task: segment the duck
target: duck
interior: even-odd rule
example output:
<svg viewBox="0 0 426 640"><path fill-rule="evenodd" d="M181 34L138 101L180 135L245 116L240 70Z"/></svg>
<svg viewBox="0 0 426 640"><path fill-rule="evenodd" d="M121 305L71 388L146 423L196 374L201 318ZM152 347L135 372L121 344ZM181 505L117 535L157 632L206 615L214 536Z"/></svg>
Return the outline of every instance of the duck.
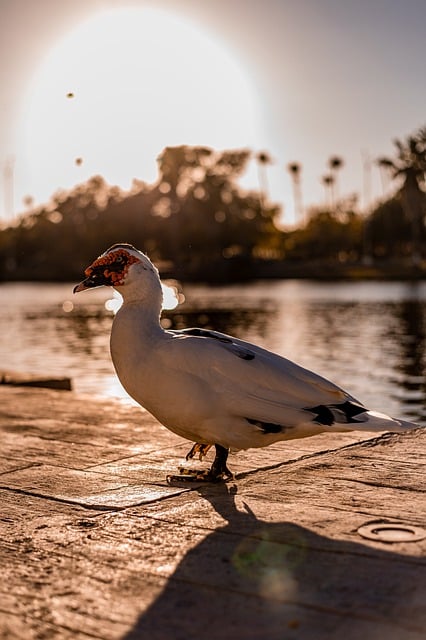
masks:
<svg viewBox="0 0 426 640"><path fill-rule="evenodd" d="M215 447L215 457L209 469L190 470L180 467L180 475L167 477L210 482L226 481L234 477L228 466L228 452L263 447L282 441L308 437L323 433L353 431L402 433L420 427L416 423L400 420L369 409L347 392L329 380L280 355L248 342L214 330L199 328L176 330L162 328L160 320L163 294L159 272L148 256L128 243L119 243L110 247L84 270L85 278L73 288L75 293L102 286L112 287L122 295L123 303L113 319L110 340L110 353L117 376L128 394L169 430L193 443L185 459L203 459L211 447Z"/></svg>

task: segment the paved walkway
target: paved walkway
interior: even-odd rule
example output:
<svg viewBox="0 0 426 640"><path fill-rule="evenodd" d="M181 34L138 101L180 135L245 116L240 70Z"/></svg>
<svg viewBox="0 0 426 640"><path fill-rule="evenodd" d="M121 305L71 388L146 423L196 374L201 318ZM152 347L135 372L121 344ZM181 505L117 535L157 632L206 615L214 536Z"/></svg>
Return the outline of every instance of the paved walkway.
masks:
<svg viewBox="0 0 426 640"><path fill-rule="evenodd" d="M0 565L3 577L0 587L0 638L5 639L200 640L329 640L423 640L426 636L426 536L425 471L426 432L418 430L403 436L344 434L312 438L230 456L230 466L237 474L236 481L218 485L168 486L164 477L174 472L190 446L157 424L146 412L119 402L80 396L68 391L1 386L0 391ZM373 535L394 540L385 542L362 537L358 530L373 523Z"/></svg>

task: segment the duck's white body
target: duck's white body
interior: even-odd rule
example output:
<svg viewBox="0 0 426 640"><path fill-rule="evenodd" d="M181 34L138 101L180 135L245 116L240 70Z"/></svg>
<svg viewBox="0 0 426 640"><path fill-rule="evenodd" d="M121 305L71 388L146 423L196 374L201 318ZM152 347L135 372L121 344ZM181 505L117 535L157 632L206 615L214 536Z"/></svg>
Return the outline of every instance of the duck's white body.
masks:
<svg viewBox="0 0 426 640"><path fill-rule="evenodd" d="M394 420L386 416L365 411L353 416L360 422L348 422L348 416L338 407L348 401L361 408L360 403L329 381L277 355L248 343L214 332L206 332L206 337L164 330L145 311L143 304L129 304L125 302L114 320L111 336L111 354L119 379L129 395L145 408L170 430L192 441L211 444L219 444L226 448L239 449L265 446L277 441L311 436L324 431L341 431L359 429L368 431L405 430L410 424ZM329 407L334 414L335 421L330 426L315 421L318 411L307 411L320 406Z"/></svg>
<svg viewBox="0 0 426 640"><path fill-rule="evenodd" d="M128 244L113 246L86 269L86 279L75 288L75 292L101 285L115 286L123 297L123 303L114 320L111 335L111 356L120 381L129 394L170 430L191 441L204 445L216 445L216 459L206 477L213 480L231 476L226 464L227 451L266 446L274 442L310 436L323 432L355 430L402 432L419 426L370 411L338 386L282 357L254 345L217 332L198 329L167 331L160 326L162 291L158 272L146 256Z"/></svg>

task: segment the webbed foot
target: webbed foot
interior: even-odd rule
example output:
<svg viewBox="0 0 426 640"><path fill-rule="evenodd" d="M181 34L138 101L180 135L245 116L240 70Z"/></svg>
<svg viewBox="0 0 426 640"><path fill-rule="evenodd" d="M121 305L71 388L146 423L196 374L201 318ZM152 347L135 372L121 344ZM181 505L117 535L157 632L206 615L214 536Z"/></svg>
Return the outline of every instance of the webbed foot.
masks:
<svg viewBox="0 0 426 640"><path fill-rule="evenodd" d="M217 482L229 480L234 478L233 474L229 469L226 464L229 452L229 450L215 443L216 455L210 470L188 469L184 467L179 467L179 475L171 475L167 476L167 481L170 485L174 482ZM199 447L204 449L205 447L210 448L211 445L201 445L197 442L188 454L190 458L199 453ZM193 452L193 455L189 455Z"/></svg>

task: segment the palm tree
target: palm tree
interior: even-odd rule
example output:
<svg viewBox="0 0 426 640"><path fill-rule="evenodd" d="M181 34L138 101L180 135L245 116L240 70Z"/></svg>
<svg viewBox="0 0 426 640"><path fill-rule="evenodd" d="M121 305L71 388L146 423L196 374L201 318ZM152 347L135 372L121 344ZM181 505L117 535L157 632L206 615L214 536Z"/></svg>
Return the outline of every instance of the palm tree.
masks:
<svg viewBox="0 0 426 640"><path fill-rule="evenodd" d="M426 195L424 189L426 182L426 127L420 129L414 134L410 136L403 142L398 139L394 141L397 151L395 159L385 157L381 157L376 161L380 167L388 169L393 179L399 179L402 183L399 192L405 215L411 221L412 235L412 259L415 264L421 260L421 242L424 229L424 218L426 211Z"/></svg>
<svg viewBox="0 0 426 640"><path fill-rule="evenodd" d="M334 198L334 185L335 179L332 174L327 174L322 177L322 181L324 185L325 189L325 195L326 205L332 210L334 210L335 203Z"/></svg>
<svg viewBox="0 0 426 640"><path fill-rule="evenodd" d="M333 209L338 203L340 197L338 179L338 174L344 164L344 162L342 158L338 156L332 156L329 160L328 164L331 174L333 177Z"/></svg>
<svg viewBox="0 0 426 640"><path fill-rule="evenodd" d="M294 204L297 222L300 226L304 221L304 215L302 194L301 183L301 171L302 167L298 162L293 162L288 164L287 168L290 173L292 179L293 187Z"/></svg>
<svg viewBox="0 0 426 640"><path fill-rule="evenodd" d="M267 179L266 166L272 164L272 159L270 155L265 151L261 151L255 155L255 159L258 165L258 171L260 190L260 202L262 213L265 210L264 205L266 200L268 196L268 183Z"/></svg>

